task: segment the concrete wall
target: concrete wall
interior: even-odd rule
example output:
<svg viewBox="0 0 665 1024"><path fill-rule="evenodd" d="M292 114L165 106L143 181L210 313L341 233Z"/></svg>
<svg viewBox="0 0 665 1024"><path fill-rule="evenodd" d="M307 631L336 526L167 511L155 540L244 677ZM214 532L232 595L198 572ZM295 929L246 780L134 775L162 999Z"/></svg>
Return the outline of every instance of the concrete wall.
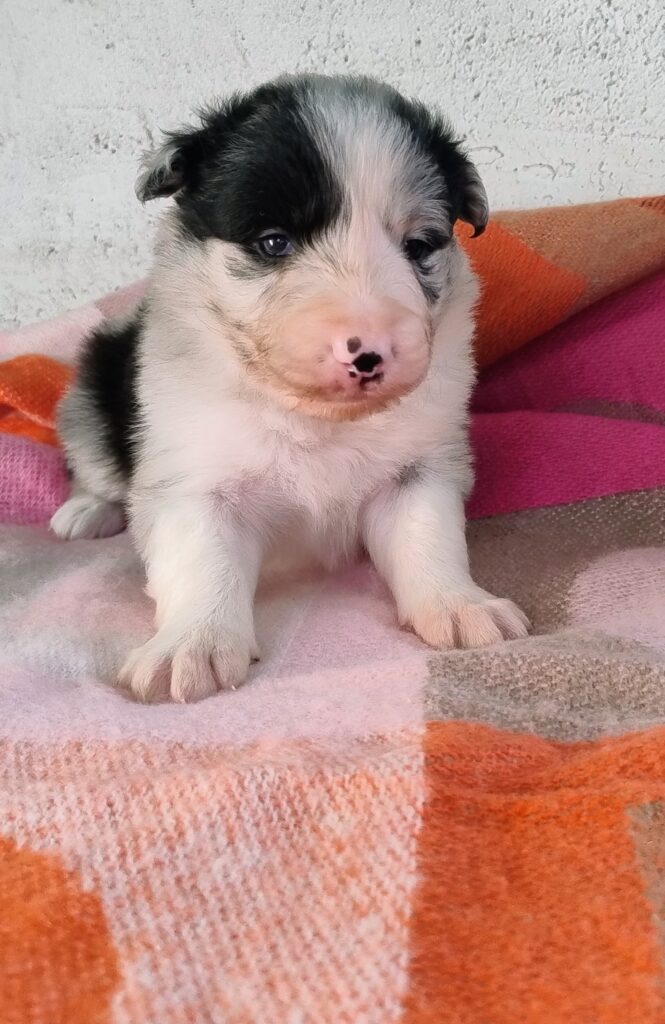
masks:
<svg viewBox="0 0 665 1024"><path fill-rule="evenodd" d="M143 273L148 264L155 207L141 208L132 194L137 159L159 130L182 123L194 106L215 94L250 85L283 70L314 69L326 72L369 71L446 110L464 135L484 175L494 207L559 203L665 191L665 75L663 70L664 0L381 0L71 0L2 0L3 29L0 44L0 319L6 325L24 323L79 304Z"/></svg>

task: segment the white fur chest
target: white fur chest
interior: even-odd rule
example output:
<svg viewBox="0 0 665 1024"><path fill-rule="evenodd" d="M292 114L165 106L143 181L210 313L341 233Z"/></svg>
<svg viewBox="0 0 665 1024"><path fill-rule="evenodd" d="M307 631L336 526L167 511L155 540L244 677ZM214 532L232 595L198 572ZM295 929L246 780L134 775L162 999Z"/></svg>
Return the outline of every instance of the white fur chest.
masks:
<svg viewBox="0 0 665 1024"><path fill-rule="evenodd" d="M469 343L471 328L468 299L452 304L441 325L442 339L436 342L430 370L424 382L402 400L382 412L351 422L330 422L283 408L251 388L214 333L194 329L196 324L155 316L146 334L139 386L145 429L133 485L134 507L151 505L181 496L214 495L229 509L264 532L315 538L316 546L330 549L330 561L337 558L332 549L347 551L356 543L359 514L364 502L413 463L465 443L466 404L473 375Z"/></svg>
<svg viewBox="0 0 665 1024"><path fill-rule="evenodd" d="M325 563L332 565L355 553L359 545L360 512L364 503L383 486L398 479L405 466L416 460L421 451L422 439L418 430L409 430L409 419L395 410L360 423L328 424L280 413L277 422L264 422L262 451L269 454L268 462L249 470L252 458L247 459L247 474L241 478L240 487L245 496L245 506L263 522L275 530L277 539L292 550L300 546L314 552Z"/></svg>
<svg viewBox="0 0 665 1024"><path fill-rule="evenodd" d="M214 494L222 506L277 540L297 541L316 550L325 562L333 563L351 552L357 544L359 512L366 499L391 480L397 480L404 469L446 435L446 418L435 410L426 388L417 390L407 401L368 419L345 423L328 423L261 402L250 402L227 395L210 394L205 387L199 387L184 402L182 380L175 399L169 387L156 388L151 381L146 443L135 481L135 493L151 493L157 502L186 494Z"/></svg>

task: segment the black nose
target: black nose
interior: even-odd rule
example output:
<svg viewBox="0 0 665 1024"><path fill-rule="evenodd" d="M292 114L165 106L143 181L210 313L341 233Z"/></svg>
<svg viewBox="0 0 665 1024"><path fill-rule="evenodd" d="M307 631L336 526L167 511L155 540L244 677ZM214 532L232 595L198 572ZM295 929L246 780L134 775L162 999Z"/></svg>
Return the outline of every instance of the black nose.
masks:
<svg viewBox="0 0 665 1024"><path fill-rule="evenodd" d="M363 353L356 358L353 362L353 366L361 373L371 373L378 365L382 363L382 358L379 354L372 352L367 353Z"/></svg>

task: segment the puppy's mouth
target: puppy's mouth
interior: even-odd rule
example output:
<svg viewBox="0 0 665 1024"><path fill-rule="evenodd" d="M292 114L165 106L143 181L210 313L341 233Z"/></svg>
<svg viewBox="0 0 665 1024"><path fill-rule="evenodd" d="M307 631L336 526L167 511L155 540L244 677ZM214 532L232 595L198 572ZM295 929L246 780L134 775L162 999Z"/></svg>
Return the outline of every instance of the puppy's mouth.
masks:
<svg viewBox="0 0 665 1024"><path fill-rule="evenodd" d="M421 381L425 375L425 370L416 380L406 383L390 382L382 370L369 376L353 379L352 385L334 389L293 380L274 373L264 379L264 383L268 383L271 391L287 408L300 411L316 418L334 421L356 420L379 412L393 405L412 391Z"/></svg>
<svg viewBox="0 0 665 1024"><path fill-rule="evenodd" d="M313 417L337 421L358 419L378 412L394 404L414 390L427 375L431 354L431 341L428 335L423 344L400 352L396 346L389 357L380 357L374 353L356 355L351 349L348 363L333 360L329 349L306 359L290 358L262 338L254 336L251 356L241 359L249 376L260 389L268 392L284 406L304 412Z"/></svg>

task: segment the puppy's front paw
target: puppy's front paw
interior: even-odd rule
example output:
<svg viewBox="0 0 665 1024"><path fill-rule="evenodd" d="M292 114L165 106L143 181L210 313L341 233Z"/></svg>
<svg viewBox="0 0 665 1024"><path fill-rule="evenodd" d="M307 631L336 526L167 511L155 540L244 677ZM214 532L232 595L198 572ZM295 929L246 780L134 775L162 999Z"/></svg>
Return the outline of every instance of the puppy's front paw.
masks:
<svg viewBox="0 0 665 1024"><path fill-rule="evenodd" d="M443 595L438 601L424 606L408 617L407 623L430 646L443 649L462 648L472 648L494 644L506 639L516 639L526 637L530 623L523 612L510 600L497 598L479 589L470 595L454 594Z"/></svg>
<svg viewBox="0 0 665 1024"><path fill-rule="evenodd" d="M150 702L170 699L178 703L195 702L213 695L219 691L235 689L245 681L251 660L258 658L254 639L228 635L215 637L194 634L174 644L159 632L150 641L130 654L119 675L119 684L130 690L139 701Z"/></svg>
<svg viewBox="0 0 665 1024"><path fill-rule="evenodd" d="M125 518L123 508L119 503L109 502L89 494L85 493L73 496L56 511L50 521L50 527L55 534L62 539L93 539L111 537L125 529Z"/></svg>

